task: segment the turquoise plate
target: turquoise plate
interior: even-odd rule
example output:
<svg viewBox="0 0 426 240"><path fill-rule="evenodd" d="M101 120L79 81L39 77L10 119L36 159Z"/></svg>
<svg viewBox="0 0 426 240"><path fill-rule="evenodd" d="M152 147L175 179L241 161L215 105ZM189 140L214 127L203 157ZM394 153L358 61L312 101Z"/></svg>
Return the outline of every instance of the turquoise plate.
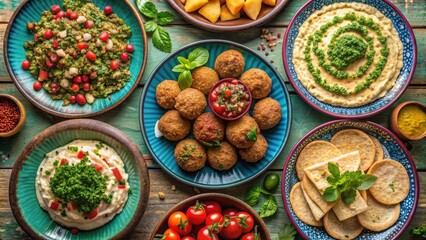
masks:
<svg viewBox="0 0 426 240"><path fill-rule="evenodd" d="M409 178L409 192L407 197L400 204L400 215L396 223L384 231L376 232L364 229L360 235L356 239L368 240L383 239L397 239L408 226L413 218L417 206L419 195L419 181L417 171L414 163L410 154L401 141L392 133L387 129L375 123L366 121L346 120L335 120L323 124L315 128L308 133L293 147L286 160L282 177L282 197L286 212L289 218L301 236L305 239L334 239L328 235L323 227L314 227L304 223L296 216L290 202L290 192L292 188L299 180L296 173L295 167L297 158L302 149L309 143L316 140L321 140L330 141L331 137L337 132L341 130L350 128L360 130L377 138L382 145L384 152L384 158L389 158L399 162L406 168Z"/></svg>
<svg viewBox="0 0 426 240"><path fill-rule="evenodd" d="M140 124L143 137L146 144L152 156L162 168L172 176L185 183L195 186L205 188L224 188L241 184L254 178L263 172L278 156L281 152L287 140L290 129L291 119L291 105L289 96L282 77L268 61L252 50L242 45L233 42L222 40L205 40L193 43L183 47L171 54L154 70L146 84L141 98L140 111ZM205 66L213 68L216 57L225 50L234 49L242 53L246 62L245 69L254 68L259 68L265 70L272 80L272 90L269 96L275 99L280 103L282 112L282 118L279 124L275 127L269 130L262 132L268 142L269 146L265 158L256 163L248 163L240 159L233 168L227 171L218 171L211 168L208 164L200 171L193 173L183 171L177 164L173 155L176 144L176 142L169 141L162 137L156 138L154 132L155 124L166 111L157 105L155 95L157 85L162 81L166 79L177 79L177 74L171 71L174 66L178 64L177 56L188 56L189 52L198 47L206 48L210 54L209 59Z"/></svg>
<svg viewBox="0 0 426 240"><path fill-rule="evenodd" d="M147 167L142 154L137 145L130 140L124 133L108 124L99 121L87 119L65 121L51 126L33 138L24 148L12 169L9 186L9 198L12 211L17 221L25 232L34 239L122 239L134 229L139 222L147 206L149 195L149 179ZM47 212L40 207L36 196L35 181L37 170L45 154L76 139L98 140L114 148L124 162L126 172L129 176L128 180L132 191L123 210L108 223L101 227L88 231L80 231L76 234L72 234L70 229L65 228L53 221Z"/></svg>
<svg viewBox="0 0 426 240"><path fill-rule="evenodd" d="M105 0L91 0L95 5L102 9L108 5L112 6L113 10L132 30L132 34L129 42L133 44L135 49L130 67L131 77L130 81L120 90L110 95L106 98L97 98L93 104L87 104L83 106L76 104L66 106L62 106L63 100L53 100L45 90L37 91L33 90L34 77L27 71L23 70L20 65L25 58L25 50L23 46L26 41L32 39L33 35L28 32L26 25L27 22L38 22L41 17L42 12L50 9L51 5L56 4L62 6L63 0L25 0L17 9L13 15L7 28L4 39L4 57L7 69L14 83L20 92L34 105L44 111L57 116L65 118L73 118L88 117L98 115L114 108L126 99L137 86L141 78L145 68L147 55L147 42L146 35L141 18L133 6L127 0L123 1Z"/></svg>

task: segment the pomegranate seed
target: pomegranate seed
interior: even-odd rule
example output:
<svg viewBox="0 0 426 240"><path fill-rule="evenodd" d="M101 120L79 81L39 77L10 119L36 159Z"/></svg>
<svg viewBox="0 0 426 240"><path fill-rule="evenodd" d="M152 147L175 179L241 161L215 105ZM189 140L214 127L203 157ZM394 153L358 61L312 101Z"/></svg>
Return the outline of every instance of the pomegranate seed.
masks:
<svg viewBox="0 0 426 240"><path fill-rule="evenodd" d="M52 43L52 47L55 49L57 49L59 44L57 40L54 40Z"/></svg>
<svg viewBox="0 0 426 240"><path fill-rule="evenodd" d="M133 52L134 50L134 46L131 44L127 44L126 47L126 51L129 52Z"/></svg>
<svg viewBox="0 0 426 240"><path fill-rule="evenodd" d="M120 57L122 62L127 62L129 59L129 54L125 52L123 52Z"/></svg>
<svg viewBox="0 0 426 240"><path fill-rule="evenodd" d="M90 83L84 83L83 86L83 90L87 92L90 90Z"/></svg>
<svg viewBox="0 0 426 240"><path fill-rule="evenodd" d="M52 30L48 29L47 29L44 34L44 38L48 40L52 38L53 37L53 33Z"/></svg>
<svg viewBox="0 0 426 240"><path fill-rule="evenodd" d="M111 6L106 6L104 9L105 16L106 15L110 15L113 11Z"/></svg>
<svg viewBox="0 0 426 240"><path fill-rule="evenodd" d="M76 97L77 103L81 105L87 104L86 103L86 99L84 95L82 94L78 94Z"/></svg>
<svg viewBox="0 0 426 240"><path fill-rule="evenodd" d="M81 77L83 82L85 83L89 82L89 77L86 75L84 75Z"/></svg>
<svg viewBox="0 0 426 240"><path fill-rule="evenodd" d="M51 11L53 14L57 14L58 13L62 10L61 9L59 5L52 5L51 7Z"/></svg>
<svg viewBox="0 0 426 240"><path fill-rule="evenodd" d="M106 31L102 32L101 32L99 36L99 39L105 42L107 42L109 38L109 36L108 32L104 32Z"/></svg>
<svg viewBox="0 0 426 240"><path fill-rule="evenodd" d="M30 61L28 60L24 60L21 65L22 67L22 69L27 70L30 68Z"/></svg>
<svg viewBox="0 0 426 240"><path fill-rule="evenodd" d="M27 28L29 31L33 31L35 28L35 24L33 23L28 22L27 24Z"/></svg>
<svg viewBox="0 0 426 240"><path fill-rule="evenodd" d="M40 81L36 81L35 83L34 81L33 88L35 91L39 91L42 87L42 85Z"/></svg>
<svg viewBox="0 0 426 240"><path fill-rule="evenodd" d="M69 97L69 101L73 104L76 103L76 96L72 95ZM61 163L60 165L62 165Z"/></svg>
<svg viewBox="0 0 426 240"><path fill-rule="evenodd" d="M48 68L52 68L54 65L50 59L46 59L45 61L46 65Z"/></svg>
<svg viewBox="0 0 426 240"><path fill-rule="evenodd" d="M82 82L82 77L80 76L76 76L73 78L73 82L79 84Z"/></svg>
<svg viewBox="0 0 426 240"><path fill-rule="evenodd" d="M76 12L72 12L69 17L71 20L76 20L78 17L78 13Z"/></svg>
<svg viewBox="0 0 426 240"><path fill-rule="evenodd" d="M89 29L93 27L94 25L93 21L91 20L87 20L85 23L85 28Z"/></svg>
<svg viewBox="0 0 426 240"><path fill-rule="evenodd" d="M74 83L71 85L71 90L74 92L78 92L80 88L79 85L80 84Z"/></svg>

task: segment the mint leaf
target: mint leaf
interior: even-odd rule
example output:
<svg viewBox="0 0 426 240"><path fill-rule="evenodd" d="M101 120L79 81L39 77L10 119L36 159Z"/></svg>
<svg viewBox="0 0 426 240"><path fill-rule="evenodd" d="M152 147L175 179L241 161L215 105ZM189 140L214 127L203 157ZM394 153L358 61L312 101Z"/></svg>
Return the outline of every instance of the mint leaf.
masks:
<svg viewBox="0 0 426 240"><path fill-rule="evenodd" d="M335 187L331 186L326 188L323 194L323 199L327 202L333 202L337 200L339 195L339 192Z"/></svg>
<svg viewBox="0 0 426 240"><path fill-rule="evenodd" d="M278 233L278 240L293 240L295 239L296 231L293 225L291 224L284 224L283 227L281 227Z"/></svg>
<svg viewBox="0 0 426 240"><path fill-rule="evenodd" d="M268 217L272 215L277 211L278 207L277 201L274 195L268 195L266 198L265 202L263 202L260 208L259 212L259 216L262 218Z"/></svg>
<svg viewBox="0 0 426 240"><path fill-rule="evenodd" d="M363 181L361 185L356 189L360 190L366 190L373 186L375 182L377 179L377 177L373 175L367 174L366 174L361 177L363 177Z"/></svg>
<svg viewBox="0 0 426 240"><path fill-rule="evenodd" d="M154 3L150 2L146 2L141 6L139 8L140 12L147 17L155 19L156 17L157 19L158 12L156 7Z"/></svg>
<svg viewBox="0 0 426 240"><path fill-rule="evenodd" d="M339 178L340 176L340 172L339 167L335 164L331 162L329 162L328 165L328 169L331 174L334 178Z"/></svg>
<svg viewBox="0 0 426 240"><path fill-rule="evenodd" d="M192 75L190 71L189 70L185 70L179 74L178 79L178 83L179 87L183 90L187 88L190 88L192 84Z"/></svg>
<svg viewBox="0 0 426 240"><path fill-rule="evenodd" d="M197 48L193 50L189 53L188 59L191 63L195 63L193 68L191 68L191 70L196 67L202 66L203 65L207 63L209 56L209 52L204 48Z"/></svg>
<svg viewBox="0 0 426 240"><path fill-rule="evenodd" d="M170 12L166 11L162 11L157 14L158 25L165 25L169 24L174 21L175 16Z"/></svg>
<svg viewBox="0 0 426 240"><path fill-rule="evenodd" d="M181 64L178 65L176 65L172 70L173 72L177 72L179 73L184 71L188 69L183 65Z"/></svg>
<svg viewBox="0 0 426 240"><path fill-rule="evenodd" d="M254 127L254 128L250 130L247 134L247 138L251 141L257 141L257 127Z"/></svg>
<svg viewBox="0 0 426 240"><path fill-rule="evenodd" d="M356 195L356 190L354 189L350 189L347 191L345 191L341 193L342 199L345 204L348 205L352 204L354 202Z"/></svg>
<svg viewBox="0 0 426 240"><path fill-rule="evenodd" d="M187 59L181 56L178 56L177 58L179 62L187 68L189 67L189 65L191 62ZM188 69L186 70L191 70L189 69Z"/></svg>
<svg viewBox="0 0 426 240"><path fill-rule="evenodd" d="M152 37L153 45L161 51L168 53L170 53L172 45L171 44L171 40L168 32L163 29L162 27L158 26L156 30L154 32Z"/></svg>
<svg viewBox="0 0 426 240"><path fill-rule="evenodd" d="M145 31L149 33L154 32L157 28L158 26L156 22L152 20L148 21L144 24Z"/></svg>

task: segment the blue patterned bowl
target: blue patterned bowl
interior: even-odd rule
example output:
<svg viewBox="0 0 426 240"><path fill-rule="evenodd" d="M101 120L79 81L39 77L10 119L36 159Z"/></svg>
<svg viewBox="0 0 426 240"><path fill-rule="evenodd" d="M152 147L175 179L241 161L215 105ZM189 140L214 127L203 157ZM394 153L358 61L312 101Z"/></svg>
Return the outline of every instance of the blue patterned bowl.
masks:
<svg viewBox="0 0 426 240"><path fill-rule="evenodd" d="M407 228L412 219L416 209L419 196L419 181L417 171L411 155L400 140L392 133L387 129L375 123L366 121L344 120L335 120L323 124L315 128L305 135L292 149L286 160L282 177L282 198L288 216L295 227L301 236L306 239L333 239L328 235L323 227L313 227L302 222L295 214L290 203L290 193L291 189L299 180L296 173L295 167L297 158L302 149L309 143L316 140L321 140L330 141L331 137L337 132L343 129L351 128L358 129L377 138L383 146L384 154L384 158L389 158L398 161L406 168L410 182L409 193L406 199L400 203L401 208L400 215L396 223L386 230L379 232L375 232L365 229L356 239L370 240L381 239L397 239L400 234Z"/></svg>
<svg viewBox="0 0 426 240"><path fill-rule="evenodd" d="M417 60L417 50L415 36L409 23L398 8L388 0L328 0L318 1L310 0L296 13L290 22L285 34L283 46L283 54L282 56L287 76L297 93L301 96L304 101L317 110L336 118L365 118L380 113L393 104L403 93L408 86L413 76ZM308 92L299 79L295 71L295 67L292 61L294 44L300 28L305 21L313 12L336 2L361 2L374 7L383 13L386 17L390 19L396 28L403 45L403 66L394 86L387 92L385 96L365 105L357 107L343 107L335 106L320 101Z"/></svg>
<svg viewBox="0 0 426 240"><path fill-rule="evenodd" d="M29 0L25 0L17 9L14 13L6 30L4 41L4 57L7 69L14 83L20 92L34 105L44 111L57 116L65 118L75 118L95 116L110 110L117 106L127 98L137 86L141 78L145 68L147 55L147 42L146 35L141 18L135 9L129 1L99 0L91 0L95 5L102 9L108 5L112 6L114 11L132 29L132 34L129 42L133 44L135 48L130 66L131 78L123 88L105 98L96 99L94 103L81 106L77 104L62 106L63 100L52 100L49 94L44 90L38 92L33 90L34 77L27 71L23 70L21 66L22 61L25 60L25 50L23 46L26 41L34 37L27 31L26 22L38 22L41 17L42 12L50 9L51 5L56 4L62 6L63 0L47 0L43 1Z"/></svg>
<svg viewBox="0 0 426 240"><path fill-rule="evenodd" d="M250 49L244 46L233 42L222 40L205 40L193 43L183 47L171 54L162 62L158 66L152 73L147 82L141 97L140 112L140 125L144 140L152 156L162 168L172 176L185 183L195 186L205 188L224 188L241 184L254 178L263 172L278 156L281 152L287 140L290 129L291 119L291 105L289 96L283 80L273 66L265 59ZM177 79L177 74L171 71L174 66L178 64L177 56L182 56L187 57L190 51L198 47L202 47L207 49L210 54L209 59L205 66L213 68L216 57L225 50L234 49L241 52L245 60L245 70L255 67L263 70L269 75L272 80L272 90L269 96L275 99L280 103L282 112L282 118L279 124L272 129L262 132L268 142L269 146L265 158L256 163L248 163L240 159L233 168L227 171L218 171L211 168L208 164L200 171L193 173L186 172L180 169L173 155L176 142L169 141L162 137L158 139L155 135L154 130L156 123L166 111L157 105L155 96L157 84L166 79Z"/></svg>
<svg viewBox="0 0 426 240"><path fill-rule="evenodd" d="M137 145L130 140L124 133L112 126L99 121L87 119L65 121L54 125L41 132L30 141L21 153L12 169L9 186L9 198L12 211L17 221L25 232L34 239L122 239L134 229L141 219L147 206L149 195L149 179L147 166ZM72 234L70 229L65 228L53 221L47 212L40 207L36 196L35 181L38 168L45 154L76 139L98 140L114 148L123 160L126 172L129 176L128 180L132 191L123 210L108 223L101 227L88 231L80 231L76 234Z"/></svg>

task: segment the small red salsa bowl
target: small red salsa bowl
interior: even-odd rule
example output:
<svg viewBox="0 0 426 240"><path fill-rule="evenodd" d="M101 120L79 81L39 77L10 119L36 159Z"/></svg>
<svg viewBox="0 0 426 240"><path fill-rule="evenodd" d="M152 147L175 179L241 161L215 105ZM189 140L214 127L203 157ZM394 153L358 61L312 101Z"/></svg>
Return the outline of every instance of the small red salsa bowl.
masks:
<svg viewBox="0 0 426 240"><path fill-rule="evenodd" d="M232 78L226 78L221 80L213 86L209 93L208 98L209 107L210 107L213 113L222 119L230 121L239 119L247 113L252 103L252 96L250 91L246 85L238 79Z"/></svg>

